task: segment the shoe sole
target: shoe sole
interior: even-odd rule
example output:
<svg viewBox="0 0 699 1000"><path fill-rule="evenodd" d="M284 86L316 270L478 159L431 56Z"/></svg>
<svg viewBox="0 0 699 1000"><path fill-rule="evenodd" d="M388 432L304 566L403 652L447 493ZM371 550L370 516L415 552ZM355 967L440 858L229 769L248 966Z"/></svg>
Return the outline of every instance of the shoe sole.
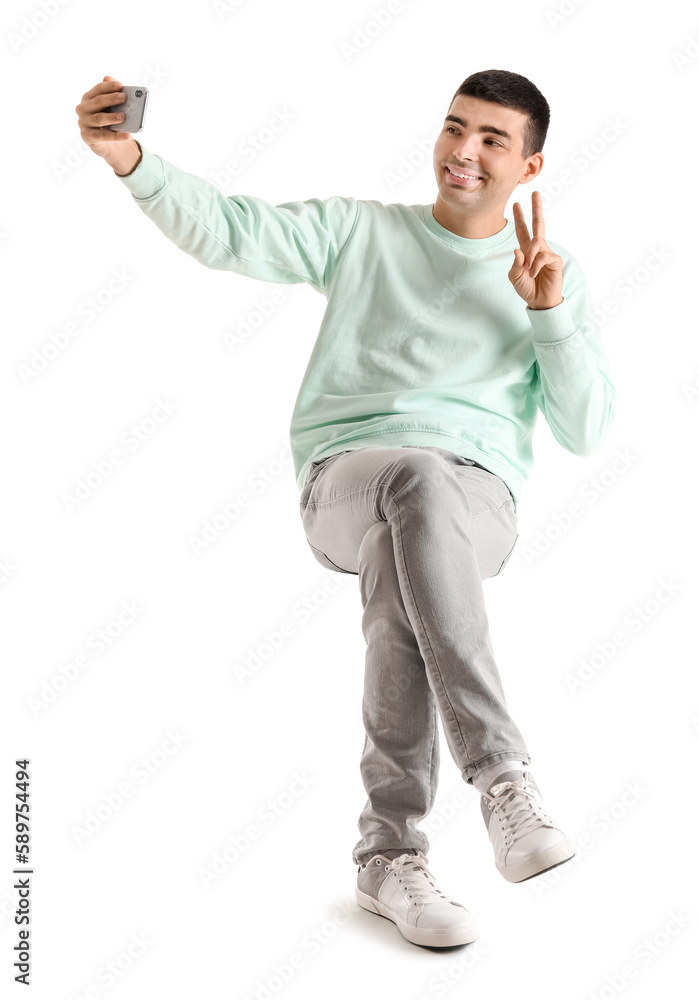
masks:
<svg viewBox="0 0 699 1000"><path fill-rule="evenodd" d="M542 874L574 858L576 850L572 842L567 837L565 840L530 858L526 858L514 865L502 866L496 863L497 869L506 880L512 883L517 883Z"/></svg>
<svg viewBox="0 0 699 1000"><path fill-rule="evenodd" d="M456 929L424 929L408 925L377 899L362 892L359 888L355 886L355 893L358 904L369 911L382 916L393 922L405 938L414 944L432 947L448 947L471 943L478 938L478 929L473 919L469 925Z"/></svg>

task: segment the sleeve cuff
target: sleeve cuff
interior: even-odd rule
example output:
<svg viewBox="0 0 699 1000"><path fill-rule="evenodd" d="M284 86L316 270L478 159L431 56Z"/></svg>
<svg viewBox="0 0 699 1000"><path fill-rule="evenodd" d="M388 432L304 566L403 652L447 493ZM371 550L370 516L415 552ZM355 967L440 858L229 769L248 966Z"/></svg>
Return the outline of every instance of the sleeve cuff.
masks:
<svg viewBox="0 0 699 1000"><path fill-rule="evenodd" d="M532 327L534 341L549 343L566 339L576 332L577 327L565 298L557 305L548 309L532 310L528 305L525 308Z"/></svg>
<svg viewBox="0 0 699 1000"><path fill-rule="evenodd" d="M161 158L149 150L139 142L142 155L138 164L130 174L124 175L115 174L119 179L130 191L137 200L145 200L153 196L165 183L163 164Z"/></svg>

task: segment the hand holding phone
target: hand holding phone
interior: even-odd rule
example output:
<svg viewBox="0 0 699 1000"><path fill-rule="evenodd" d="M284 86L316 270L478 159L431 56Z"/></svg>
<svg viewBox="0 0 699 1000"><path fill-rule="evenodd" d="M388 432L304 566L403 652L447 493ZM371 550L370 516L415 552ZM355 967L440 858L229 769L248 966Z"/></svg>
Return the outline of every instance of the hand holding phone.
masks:
<svg viewBox="0 0 699 1000"><path fill-rule="evenodd" d="M139 131L142 127L148 90L145 86L126 88L112 76L105 76L102 81L86 92L75 109L78 116L78 122L81 138L95 154L105 159L119 175L124 176L133 171L142 158L142 149L129 130ZM128 102L126 91L140 91L140 95L133 98L140 110L131 110L128 121L119 114Z"/></svg>
<svg viewBox="0 0 699 1000"><path fill-rule="evenodd" d="M142 130L148 98L148 88L144 86L122 86L121 90L126 96L126 101L103 109L104 113L115 113L122 112L126 114L124 120L104 126L111 130L119 132L138 133Z"/></svg>

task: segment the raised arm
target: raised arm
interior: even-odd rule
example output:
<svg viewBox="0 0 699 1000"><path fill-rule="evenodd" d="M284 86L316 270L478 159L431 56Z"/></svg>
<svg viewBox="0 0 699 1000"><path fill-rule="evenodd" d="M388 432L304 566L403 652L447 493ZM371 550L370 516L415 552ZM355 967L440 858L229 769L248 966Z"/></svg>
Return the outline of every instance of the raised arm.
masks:
<svg viewBox="0 0 699 1000"><path fill-rule="evenodd" d="M307 282L320 293L327 294L337 260L354 227L359 204L355 199L338 196L289 202L275 206L254 195L224 195L212 182L182 170L123 133L114 132L105 127L115 120L114 114L106 114L98 109L118 101L118 85L110 76L86 94L77 108L82 136L95 152L109 162L140 208L171 241L206 267L232 271L265 281L288 283Z"/></svg>

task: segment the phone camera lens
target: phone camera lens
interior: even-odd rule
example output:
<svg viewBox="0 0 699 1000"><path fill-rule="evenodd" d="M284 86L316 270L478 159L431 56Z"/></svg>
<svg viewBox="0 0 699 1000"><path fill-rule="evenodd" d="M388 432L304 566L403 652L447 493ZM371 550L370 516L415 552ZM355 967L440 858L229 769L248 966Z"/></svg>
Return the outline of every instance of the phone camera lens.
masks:
<svg viewBox="0 0 699 1000"><path fill-rule="evenodd" d="M139 98L143 95L143 91L139 89L135 91L135 96Z"/></svg>

